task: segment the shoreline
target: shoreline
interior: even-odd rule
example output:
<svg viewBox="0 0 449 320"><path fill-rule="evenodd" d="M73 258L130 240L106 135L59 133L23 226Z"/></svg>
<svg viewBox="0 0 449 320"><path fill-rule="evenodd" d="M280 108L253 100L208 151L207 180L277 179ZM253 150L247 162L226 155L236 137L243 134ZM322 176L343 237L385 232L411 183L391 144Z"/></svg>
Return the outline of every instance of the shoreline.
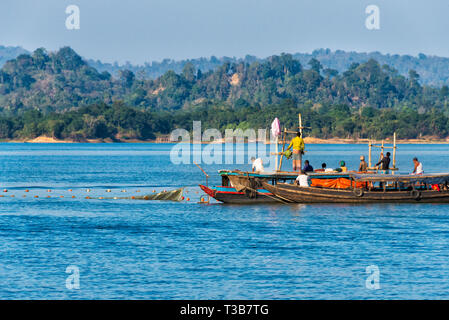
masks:
<svg viewBox="0 0 449 320"><path fill-rule="evenodd" d="M147 140L130 139L113 141L112 139L89 139L84 141L62 140L50 137L42 136L33 139L23 140L5 140L0 142L7 143L66 143L64 144L73 143L153 143L157 144L172 143L167 141ZM332 138L326 139L310 137L306 137L304 140L305 144L368 144L370 140L368 139L358 139ZM449 138L441 139L421 138L423 139L397 139L396 144L449 144ZM223 141L201 142L201 144L225 144L224 139ZM391 139L385 139L384 143L388 145L393 143ZM382 140L371 140L373 142L378 143ZM244 142L247 143L254 143L257 141Z"/></svg>

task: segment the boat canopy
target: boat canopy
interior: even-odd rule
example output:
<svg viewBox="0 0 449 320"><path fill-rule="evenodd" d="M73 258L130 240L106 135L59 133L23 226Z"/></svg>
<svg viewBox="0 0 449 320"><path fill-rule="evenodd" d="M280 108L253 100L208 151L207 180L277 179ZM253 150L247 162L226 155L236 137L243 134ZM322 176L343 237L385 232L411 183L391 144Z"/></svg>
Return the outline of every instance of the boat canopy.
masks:
<svg viewBox="0 0 449 320"><path fill-rule="evenodd" d="M443 184L449 182L449 173L442 173L440 174L431 174L415 175L409 174L405 175L397 174L399 175L385 174L350 174L351 178L357 181L370 182L401 182L406 183L417 182L431 184Z"/></svg>
<svg viewBox="0 0 449 320"><path fill-rule="evenodd" d="M270 172L260 172L262 173L254 172L250 172L235 170L219 170L218 173L222 176L242 176L259 178L272 179L296 179L300 172L288 172L284 171ZM326 179L345 178L349 178L349 173L340 173L336 172L326 173L319 173L313 172L315 173L306 173L313 179Z"/></svg>

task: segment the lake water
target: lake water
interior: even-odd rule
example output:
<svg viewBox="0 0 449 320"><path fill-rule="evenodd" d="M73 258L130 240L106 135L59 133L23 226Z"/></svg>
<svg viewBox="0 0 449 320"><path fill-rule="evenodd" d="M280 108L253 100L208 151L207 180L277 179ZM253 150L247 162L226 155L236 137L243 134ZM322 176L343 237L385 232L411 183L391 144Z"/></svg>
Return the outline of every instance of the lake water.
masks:
<svg viewBox="0 0 449 320"><path fill-rule="evenodd" d="M449 206L428 204L382 205L227 205L216 203L205 205L197 203L202 195L197 185L204 182L204 176L194 164L175 165L170 162L170 144L17 144L1 143L0 148L1 186L0 211L0 299L391 299L412 299L449 298ZM426 172L449 172L449 145L399 145L398 165L403 173L412 171L412 158L417 155L423 163ZM345 159L350 169L356 169L360 154L367 154L367 145L309 145L307 157L316 168L324 161L330 167ZM140 195L184 186L191 201L177 202L84 199L87 197ZM211 175L209 184L220 184L217 169L248 169L250 165L228 165L213 164L202 166ZM380 289L376 290L366 288L367 266L375 266L379 269ZM70 290L66 286L69 265L79 269L79 289ZM291 166L291 161L287 161L284 168Z"/></svg>

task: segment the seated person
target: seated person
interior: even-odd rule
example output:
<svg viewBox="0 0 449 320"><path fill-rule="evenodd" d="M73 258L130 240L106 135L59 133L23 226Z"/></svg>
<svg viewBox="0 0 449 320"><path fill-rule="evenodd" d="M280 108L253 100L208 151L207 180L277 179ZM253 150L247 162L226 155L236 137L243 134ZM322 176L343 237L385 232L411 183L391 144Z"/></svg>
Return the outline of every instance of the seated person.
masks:
<svg viewBox="0 0 449 320"><path fill-rule="evenodd" d="M322 165L321 169L316 169L315 172L325 172L326 170L326 165L327 167L326 163L322 163Z"/></svg>
<svg viewBox="0 0 449 320"><path fill-rule="evenodd" d="M363 172L363 173L367 172L367 166L368 168L366 161L365 162L365 158L362 154L362 156L360 156L360 163L358 172Z"/></svg>
<svg viewBox="0 0 449 320"><path fill-rule="evenodd" d="M314 170L317 172L327 172L325 173L335 172L335 170L331 168L327 168L327 164L325 162L324 164L323 162L322 167L321 169Z"/></svg>
<svg viewBox="0 0 449 320"><path fill-rule="evenodd" d="M310 164L308 160L305 160L305 165L302 171L307 172L313 172L314 170L312 166Z"/></svg>
<svg viewBox="0 0 449 320"><path fill-rule="evenodd" d="M327 168L326 167L325 172L329 173L330 172L335 172L335 170L331 168Z"/></svg>
<svg viewBox="0 0 449 320"><path fill-rule="evenodd" d="M422 163L417 160L419 159L415 157L414 159L413 157L414 169L412 173L414 175L422 175L424 173L423 168L423 167Z"/></svg>
<svg viewBox="0 0 449 320"><path fill-rule="evenodd" d="M300 171L300 176L299 174L295 181L295 184L299 185L301 187L308 187L310 186L309 181L309 176L306 175L304 171Z"/></svg>
<svg viewBox="0 0 449 320"><path fill-rule="evenodd" d="M345 162L343 161L340 162L340 167L336 169L335 170L335 171L340 172L347 172L347 168Z"/></svg>
<svg viewBox="0 0 449 320"><path fill-rule="evenodd" d="M252 172L264 172L263 162L261 158L257 158L252 157L251 159L252 163Z"/></svg>

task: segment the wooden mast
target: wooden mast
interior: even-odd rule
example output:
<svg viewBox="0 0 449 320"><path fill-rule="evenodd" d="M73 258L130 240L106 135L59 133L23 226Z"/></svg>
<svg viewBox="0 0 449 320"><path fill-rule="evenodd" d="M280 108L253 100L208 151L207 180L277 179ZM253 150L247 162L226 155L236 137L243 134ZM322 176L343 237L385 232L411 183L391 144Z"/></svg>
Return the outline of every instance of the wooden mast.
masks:
<svg viewBox="0 0 449 320"><path fill-rule="evenodd" d="M378 168L373 167L372 162L372 148L380 148L381 150L381 155L383 155L386 148L387 149L392 149L393 151L393 159L392 168L389 169L392 171L397 171L398 169L396 166L396 157L397 145L396 141L397 137L396 136L396 132L394 132L393 139L393 146L386 146L384 141L383 139L380 145L378 145L374 144L370 139L369 142L369 158L368 169L371 170L378 170ZM381 159L383 157L380 157L380 161Z"/></svg>
<svg viewBox="0 0 449 320"><path fill-rule="evenodd" d="M396 166L396 148L397 150L396 141L396 132L394 132L393 141L393 167L395 170Z"/></svg>
<svg viewBox="0 0 449 320"><path fill-rule="evenodd" d="M284 127L282 142L283 143L282 152L279 152L271 153L272 155L276 155L276 160L277 162L277 158L280 154L280 157L279 166L275 166L275 168L277 167L277 172L281 171L286 142L287 136L289 134L295 134L299 131L302 137L303 129L310 129L310 127L303 127L302 124L302 117L300 112L298 115L298 128L296 131L292 131L288 130Z"/></svg>
<svg viewBox="0 0 449 320"><path fill-rule="evenodd" d="M370 139L369 142L369 160L368 167L371 168L372 166L372 143Z"/></svg>
<svg viewBox="0 0 449 320"><path fill-rule="evenodd" d="M278 169L278 171L281 171L283 160L284 153L285 149L286 139L287 132L286 128L284 128L282 140L283 144L282 148L282 152L280 157L280 161Z"/></svg>

